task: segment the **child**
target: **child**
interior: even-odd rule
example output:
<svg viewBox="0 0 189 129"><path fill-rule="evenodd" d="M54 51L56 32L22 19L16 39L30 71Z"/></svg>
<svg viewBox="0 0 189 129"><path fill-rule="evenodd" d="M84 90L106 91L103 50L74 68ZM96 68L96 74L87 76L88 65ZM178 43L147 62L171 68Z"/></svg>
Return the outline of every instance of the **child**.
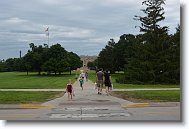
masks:
<svg viewBox="0 0 189 129"><path fill-rule="evenodd" d="M66 90L68 94L68 100L72 99L70 100L72 100L73 88L72 83L70 78L69 81L70 82L68 82Z"/></svg>
<svg viewBox="0 0 189 129"><path fill-rule="evenodd" d="M79 82L80 82L80 86L82 89L83 91L83 85L84 81L82 77L80 77Z"/></svg>
<svg viewBox="0 0 189 129"><path fill-rule="evenodd" d="M86 72L85 75L86 81L88 81L88 72Z"/></svg>

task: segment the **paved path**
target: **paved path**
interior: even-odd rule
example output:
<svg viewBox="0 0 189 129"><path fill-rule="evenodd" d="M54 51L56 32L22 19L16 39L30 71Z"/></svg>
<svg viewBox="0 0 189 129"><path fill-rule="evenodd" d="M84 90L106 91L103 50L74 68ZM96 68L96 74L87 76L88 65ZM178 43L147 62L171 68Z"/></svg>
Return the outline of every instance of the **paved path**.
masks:
<svg viewBox="0 0 189 129"><path fill-rule="evenodd" d="M104 91L103 95L98 95L96 90L94 88L94 84L90 81L84 83L84 88L83 92L79 86L78 80L74 85L75 96L72 101L68 101L67 94L62 97L56 99L39 105L32 104L10 105L0 105L0 119L17 120L99 120L97 121L106 120L138 120L168 120L168 121L172 120L176 121L180 120L180 103L156 103L152 104L146 103L133 103L129 101L118 98L111 96L107 96Z"/></svg>
<svg viewBox="0 0 189 129"><path fill-rule="evenodd" d="M68 101L67 94L63 96L64 97L45 103L48 105L52 105L56 106L56 109L50 114L50 118L52 119L77 120L115 120L113 119L121 120L125 120L125 117L129 117L131 115L126 110L121 107L121 104L128 104L132 103L132 102L111 96L107 96L104 92L102 95L98 95L93 83L90 81L84 83L84 90L81 90L78 80L74 85L74 90L75 96L74 96L72 101ZM58 114L56 113L59 112Z"/></svg>

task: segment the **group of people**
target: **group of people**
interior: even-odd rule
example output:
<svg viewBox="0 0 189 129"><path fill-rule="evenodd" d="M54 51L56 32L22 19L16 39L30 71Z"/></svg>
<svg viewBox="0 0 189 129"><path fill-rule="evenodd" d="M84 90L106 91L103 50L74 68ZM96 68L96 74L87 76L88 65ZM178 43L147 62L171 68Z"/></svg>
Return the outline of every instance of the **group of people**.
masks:
<svg viewBox="0 0 189 129"><path fill-rule="evenodd" d="M79 77L81 78L79 80L81 89L83 90L84 79L85 77L87 82L88 80L88 72L85 72L85 73L82 71Z"/></svg>
<svg viewBox="0 0 189 129"><path fill-rule="evenodd" d="M68 94L68 100L71 100L73 95L74 97L75 95L74 96L74 92L71 79L69 79L67 86L66 91ZM88 80L88 72L85 72L85 74L82 70L81 73L79 76L79 80L81 89L83 90L84 79L85 77L87 82ZM77 74L75 78L77 81L78 77Z"/></svg>
<svg viewBox="0 0 189 129"><path fill-rule="evenodd" d="M98 90L98 94L101 95L102 93L103 85L105 85L106 89L106 94L109 95L110 91L111 93L112 87L112 83L110 74L107 69L104 73L102 69L99 69L96 74L96 83Z"/></svg>
<svg viewBox="0 0 189 129"><path fill-rule="evenodd" d="M99 69L96 73L96 83L95 83L97 87L98 91L98 94L101 95L102 93L103 85L105 85L106 89L106 94L109 95L109 93L110 93L112 89L112 85L110 73L109 73L107 69L104 73L102 69ZM74 97L73 85L72 87L72 82L70 79L67 85L66 91L68 94L68 100L71 100L72 98L73 95ZM88 72L83 72L82 70L80 76L79 74L79 81L81 89L83 90L84 79L85 77L87 82L88 80ZM76 78L77 80L78 78L78 77Z"/></svg>

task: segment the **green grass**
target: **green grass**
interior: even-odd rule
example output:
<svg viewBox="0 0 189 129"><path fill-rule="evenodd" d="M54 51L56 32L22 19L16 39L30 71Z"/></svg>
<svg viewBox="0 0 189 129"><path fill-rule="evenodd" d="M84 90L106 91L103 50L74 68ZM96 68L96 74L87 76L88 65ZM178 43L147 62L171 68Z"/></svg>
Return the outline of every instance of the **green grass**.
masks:
<svg viewBox="0 0 189 129"><path fill-rule="evenodd" d="M43 102L56 98L56 97L64 95L64 92L6 92L2 91L4 92L0 92L0 104L12 104L29 103L39 103Z"/></svg>
<svg viewBox="0 0 189 129"><path fill-rule="evenodd" d="M118 77L123 75L123 72L118 72L120 73L111 74L112 82L115 89L131 89L146 88L180 88L180 86L178 85L171 85L173 84L167 85L158 84L156 85L145 85L129 84L120 84L116 82L116 78L118 78ZM89 80L90 80L94 82L96 81L96 76L95 71L89 71Z"/></svg>
<svg viewBox="0 0 189 129"><path fill-rule="evenodd" d="M3 72L5 73L0 73L0 89L52 89L60 89L65 88L67 83L69 79L72 79L73 83L75 80L75 73L71 74L73 75L66 74L55 76L54 75L48 76L38 76L37 73L29 73L28 77L25 72Z"/></svg>
<svg viewBox="0 0 189 129"><path fill-rule="evenodd" d="M75 76L76 72L73 72L71 76L67 73L63 75L59 76L52 76L54 75L48 76L38 76L37 73L29 73L28 77L25 72L3 72L5 73L0 73L0 89L60 89L65 88L67 83L69 79L72 79L73 83L75 80ZM111 75L113 84L115 89L122 89L141 88L178 88L181 86L177 85L144 85L126 84L122 84L116 83L116 78L117 78L123 74L124 73L117 73ZM95 80L96 76L95 71L89 71L89 79L93 81L93 82L97 81ZM78 72L77 74L79 74Z"/></svg>
<svg viewBox="0 0 189 129"><path fill-rule="evenodd" d="M147 101L158 102L180 102L180 90L171 90L167 91L163 90L160 90L156 91L135 91L119 92L113 92L112 95L115 96L126 99L127 100L133 101L136 102L143 102Z"/></svg>

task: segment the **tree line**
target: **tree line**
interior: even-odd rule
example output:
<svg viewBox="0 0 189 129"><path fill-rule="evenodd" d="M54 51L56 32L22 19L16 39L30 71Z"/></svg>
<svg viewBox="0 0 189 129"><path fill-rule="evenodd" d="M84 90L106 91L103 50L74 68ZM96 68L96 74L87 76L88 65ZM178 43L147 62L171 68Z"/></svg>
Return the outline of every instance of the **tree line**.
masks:
<svg viewBox="0 0 189 129"><path fill-rule="evenodd" d="M174 34L168 34L168 30L169 30L168 26L160 26L159 22L165 19L164 14L164 8L161 6L165 4L165 0L146 0L141 3L147 7L141 11L146 15L144 16L134 16L134 20L137 20L141 22L141 26L138 26L141 33L137 35L129 34L125 34L121 35L119 41L115 43L114 39L110 39L107 44L98 55L98 59L93 62L89 62L88 66L91 67L97 66L99 68L107 69L111 71L111 73L115 73L115 71L124 71L124 75L115 80L120 83L156 84L165 83L173 84L180 83L180 25L178 25Z"/></svg>
<svg viewBox="0 0 189 129"><path fill-rule="evenodd" d="M33 71L38 72L38 73L40 76L42 71L49 73L48 74L54 73L55 75L57 74L61 74L61 73L69 70L71 75L71 70L74 70L82 66L82 63L79 56L76 54L75 53L66 51L60 44L57 44L53 45L49 48L47 44L37 46L33 43L31 43L30 45L30 49L32 50L28 50L27 54L26 54L21 58L10 58L5 61L0 61L0 71L23 71L27 71L27 74L29 71Z"/></svg>

